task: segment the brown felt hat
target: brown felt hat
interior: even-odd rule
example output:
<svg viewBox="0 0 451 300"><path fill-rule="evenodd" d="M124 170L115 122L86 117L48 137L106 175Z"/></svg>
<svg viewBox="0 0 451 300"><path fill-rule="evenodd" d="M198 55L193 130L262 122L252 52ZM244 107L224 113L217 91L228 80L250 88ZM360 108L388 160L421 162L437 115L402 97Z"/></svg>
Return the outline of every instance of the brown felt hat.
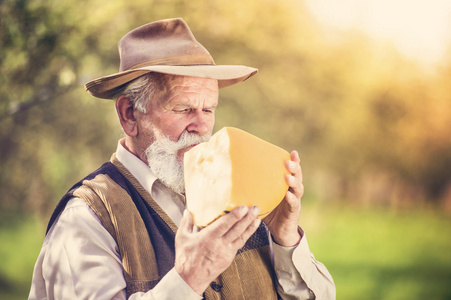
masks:
<svg viewBox="0 0 451 300"><path fill-rule="evenodd" d="M243 81L257 73L257 69L239 65L216 65L211 55L195 38L183 19L177 18L163 20L150 23L137 28L128 33L120 40L118 45L120 57L120 68L118 73L96 79L85 84L86 90L95 97L111 99L129 82L147 73L154 72L178 75L217 79L220 89Z"/></svg>

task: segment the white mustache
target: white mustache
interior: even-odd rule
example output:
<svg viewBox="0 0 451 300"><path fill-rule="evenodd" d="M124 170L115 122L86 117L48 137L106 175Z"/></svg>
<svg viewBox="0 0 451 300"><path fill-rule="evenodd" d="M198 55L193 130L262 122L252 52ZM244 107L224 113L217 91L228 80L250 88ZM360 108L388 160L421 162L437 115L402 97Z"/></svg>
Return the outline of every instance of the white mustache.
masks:
<svg viewBox="0 0 451 300"><path fill-rule="evenodd" d="M176 155L179 151L183 149L209 140L212 134L207 134L199 135L194 133L190 133L185 130L181 135L177 141L172 141L166 137L161 138L156 141L151 145L149 147L146 151L152 148L152 152L155 154L159 154L163 153Z"/></svg>
<svg viewBox="0 0 451 300"><path fill-rule="evenodd" d="M161 137L154 142L146 149L145 154L147 158L149 166L153 173L167 186L179 193L184 193L184 175L183 162L178 160L178 152L183 149L210 140L211 134L200 135L184 131L177 141L172 141L166 136Z"/></svg>

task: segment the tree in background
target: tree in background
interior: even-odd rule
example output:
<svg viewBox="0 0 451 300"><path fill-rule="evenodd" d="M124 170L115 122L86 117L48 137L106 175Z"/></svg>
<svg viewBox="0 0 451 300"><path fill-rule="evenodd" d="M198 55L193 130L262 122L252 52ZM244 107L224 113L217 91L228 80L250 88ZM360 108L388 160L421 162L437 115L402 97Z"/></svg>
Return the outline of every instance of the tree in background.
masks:
<svg viewBox="0 0 451 300"><path fill-rule="evenodd" d="M54 0L2 0L0 15L0 209L36 210L46 215L69 186L109 158L120 135L112 102L93 98L84 91L83 84L92 79L116 72L119 63L116 42L129 30L151 21L171 17L184 17L198 39L210 51L218 64L246 64L260 69L260 74L243 84L221 91L216 129L226 125L239 127L287 149L300 149L307 187L307 196L325 201L342 200L388 204L423 200L440 202L450 197L451 143L448 132L451 125L449 67L432 76L388 47L382 46L358 33L344 33L332 42L298 1L286 0L241 1L197 0L186 1Z"/></svg>
<svg viewBox="0 0 451 300"><path fill-rule="evenodd" d="M0 181L1 207L5 209L36 210L41 213L45 213L52 209L62 190L68 188L68 181L78 177L80 168L89 167L105 154L106 145L112 141L111 131L107 131L105 124L109 122L110 116L100 102L87 102L82 86L83 61L86 53L97 51L95 43L90 45L89 40L94 40L93 34L82 34L79 24L80 18L70 14L76 6L76 1L50 1L6 0L1 3L0 60L1 77L0 92L0 135L1 141L0 154L1 158Z"/></svg>

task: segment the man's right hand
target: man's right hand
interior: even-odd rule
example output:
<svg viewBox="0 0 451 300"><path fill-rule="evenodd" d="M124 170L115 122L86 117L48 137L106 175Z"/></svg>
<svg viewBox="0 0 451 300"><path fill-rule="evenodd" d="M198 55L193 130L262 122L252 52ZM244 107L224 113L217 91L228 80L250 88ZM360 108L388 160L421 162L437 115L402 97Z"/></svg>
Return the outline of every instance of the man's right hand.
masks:
<svg viewBox="0 0 451 300"><path fill-rule="evenodd" d="M194 291L200 295L205 291L211 282L230 266L238 250L243 247L246 242L249 238L256 230L260 224L261 220L257 218L259 211L259 207L253 207L250 209L245 206L241 206L233 210L229 213L221 217L199 232L193 232L193 219L191 213L186 210L185 211L175 238L175 245L176 255L175 266L176 270L185 281Z"/></svg>

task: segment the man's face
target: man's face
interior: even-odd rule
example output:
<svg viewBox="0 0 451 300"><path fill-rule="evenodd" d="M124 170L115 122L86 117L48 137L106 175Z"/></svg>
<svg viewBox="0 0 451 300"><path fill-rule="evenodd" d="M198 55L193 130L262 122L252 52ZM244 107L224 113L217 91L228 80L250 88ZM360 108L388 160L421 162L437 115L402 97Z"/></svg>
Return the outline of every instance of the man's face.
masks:
<svg viewBox="0 0 451 300"><path fill-rule="evenodd" d="M146 116L142 120L142 128L143 134L148 135L148 146L154 141L166 136L170 141L177 141L185 130L189 133L198 135L211 134L213 129L215 118L215 112L218 102L218 80L194 77L174 76L171 80L168 90L161 93L157 93L155 100L149 105ZM193 146L179 150L176 158L180 161L183 161L183 154Z"/></svg>
<svg viewBox="0 0 451 300"><path fill-rule="evenodd" d="M170 79L167 89L156 94L147 109L147 113L138 113L138 121L139 133L137 137L147 163L154 174L166 185L178 193L184 193L184 180L183 159L184 153L196 145L209 139L213 129L215 117L215 111L218 101L218 85L217 80L189 77L175 76Z"/></svg>

